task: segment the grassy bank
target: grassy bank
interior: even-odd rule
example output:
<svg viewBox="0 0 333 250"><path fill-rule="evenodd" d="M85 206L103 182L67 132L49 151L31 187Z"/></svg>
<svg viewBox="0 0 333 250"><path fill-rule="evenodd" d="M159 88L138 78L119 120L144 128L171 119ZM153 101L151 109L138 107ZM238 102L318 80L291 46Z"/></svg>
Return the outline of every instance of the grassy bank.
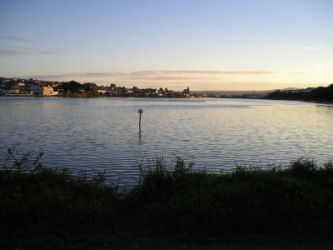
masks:
<svg viewBox="0 0 333 250"><path fill-rule="evenodd" d="M151 166L140 166L142 177L140 184L125 194L117 192L117 188L103 185L103 175L98 175L95 179L74 178L64 170L48 169L38 162L41 155L31 160L27 155L17 160L12 153L12 157L0 172L0 226L1 248L117 248L135 249L156 246L173 247L185 244L192 246L223 244L239 244L248 246L252 244L288 244L295 241L331 240L333 220L333 164L328 163L320 167L311 161L301 160L292 163L288 168L267 170L237 168L232 174L220 175L191 171L191 165L179 159L171 170L160 160L155 160Z"/></svg>

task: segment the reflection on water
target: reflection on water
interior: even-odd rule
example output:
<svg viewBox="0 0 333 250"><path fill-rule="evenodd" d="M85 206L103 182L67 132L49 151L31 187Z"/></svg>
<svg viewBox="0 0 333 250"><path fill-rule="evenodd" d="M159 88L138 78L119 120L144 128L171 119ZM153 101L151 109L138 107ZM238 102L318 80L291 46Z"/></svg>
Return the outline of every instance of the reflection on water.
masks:
<svg viewBox="0 0 333 250"><path fill-rule="evenodd" d="M21 152L38 151L41 147L45 153L44 160L48 165L66 167L75 171L97 169L107 169L113 181L126 184L135 182L138 173L137 162L144 161L148 158L162 156L169 162L173 162L178 154L188 161L194 161L197 167L220 169L229 169L238 164L253 163L259 166L267 166L267 163L284 164L300 157L314 158L320 163L333 158L333 107L329 105L322 105L300 102L234 99L191 99L109 98L87 99L39 98L14 98L2 97L0 101L0 158L4 158L6 148L17 144ZM142 129L138 130L138 108L145 112L142 118Z"/></svg>
<svg viewBox="0 0 333 250"><path fill-rule="evenodd" d="M138 135L138 144L141 145L142 145L142 132L140 127Z"/></svg>

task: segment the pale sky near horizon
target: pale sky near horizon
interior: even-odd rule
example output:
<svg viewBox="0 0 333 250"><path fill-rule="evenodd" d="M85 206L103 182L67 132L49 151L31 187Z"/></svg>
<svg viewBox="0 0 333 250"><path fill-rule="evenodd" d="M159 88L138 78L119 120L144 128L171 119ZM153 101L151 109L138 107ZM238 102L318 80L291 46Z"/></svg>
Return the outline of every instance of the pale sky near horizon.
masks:
<svg viewBox="0 0 333 250"><path fill-rule="evenodd" d="M94 82L107 85L114 83L122 86L153 87L165 87L178 90L189 86L193 90L265 90L290 87L324 86L333 83L333 0L164 0L121 0L117 1L69 0L0 0L0 76L32 78L47 80L75 80L81 82Z"/></svg>

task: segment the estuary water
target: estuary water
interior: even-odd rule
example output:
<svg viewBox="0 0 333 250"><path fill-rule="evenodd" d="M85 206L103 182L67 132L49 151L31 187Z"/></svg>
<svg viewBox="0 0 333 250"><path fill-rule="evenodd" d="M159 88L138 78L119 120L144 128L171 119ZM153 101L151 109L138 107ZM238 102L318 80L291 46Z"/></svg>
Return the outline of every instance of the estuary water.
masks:
<svg viewBox="0 0 333 250"><path fill-rule="evenodd" d="M41 149L44 153L43 161L47 166L69 168L74 174L84 170L89 174L105 169L109 180L122 186L132 185L138 178L138 165L156 157L163 157L167 164L173 164L177 156L181 156L185 161L195 163L194 168L206 169L210 171L231 170L237 165L252 164L261 167L268 167L272 165L285 165L296 159L303 157L322 163L333 159L333 106L302 102L240 99L187 99L165 98L97 98L85 99L64 98L0 97L0 163L5 160L7 148L16 146L18 153L31 152L38 153ZM143 109L141 133L138 127L138 109Z"/></svg>

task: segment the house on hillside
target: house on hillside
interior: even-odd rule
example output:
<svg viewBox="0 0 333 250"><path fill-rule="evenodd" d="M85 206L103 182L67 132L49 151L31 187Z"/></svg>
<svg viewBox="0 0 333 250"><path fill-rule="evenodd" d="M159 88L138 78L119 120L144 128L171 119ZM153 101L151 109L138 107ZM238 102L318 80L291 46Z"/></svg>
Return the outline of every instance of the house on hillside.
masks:
<svg viewBox="0 0 333 250"><path fill-rule="evenodd" d="M103 95L106 94L107 91L104 89L98 89L96 90L99 95Z"/></svg>
<svg viewBox="0 0 333 250"><path fill-rule="evenodd" d="M51 86L31 86L30 88L31 92L35 95L46 96L58 96L58 91L54 91L53 87Z"/></svg>
<svg viewBox="0 0 333 250"><path fill-rule="evenodd" d="M25 85L25 83L23 82L17 82L16 85L16 87L21 88L19 87L24 87Z"/></svg>
<svg viewBox="0 0 333 250"><path fill-rule="evenodd" d="M42 95L45 96L58 96L58 91L54 91L54 90L52 86L43 86L42 89Z"/></svg>

